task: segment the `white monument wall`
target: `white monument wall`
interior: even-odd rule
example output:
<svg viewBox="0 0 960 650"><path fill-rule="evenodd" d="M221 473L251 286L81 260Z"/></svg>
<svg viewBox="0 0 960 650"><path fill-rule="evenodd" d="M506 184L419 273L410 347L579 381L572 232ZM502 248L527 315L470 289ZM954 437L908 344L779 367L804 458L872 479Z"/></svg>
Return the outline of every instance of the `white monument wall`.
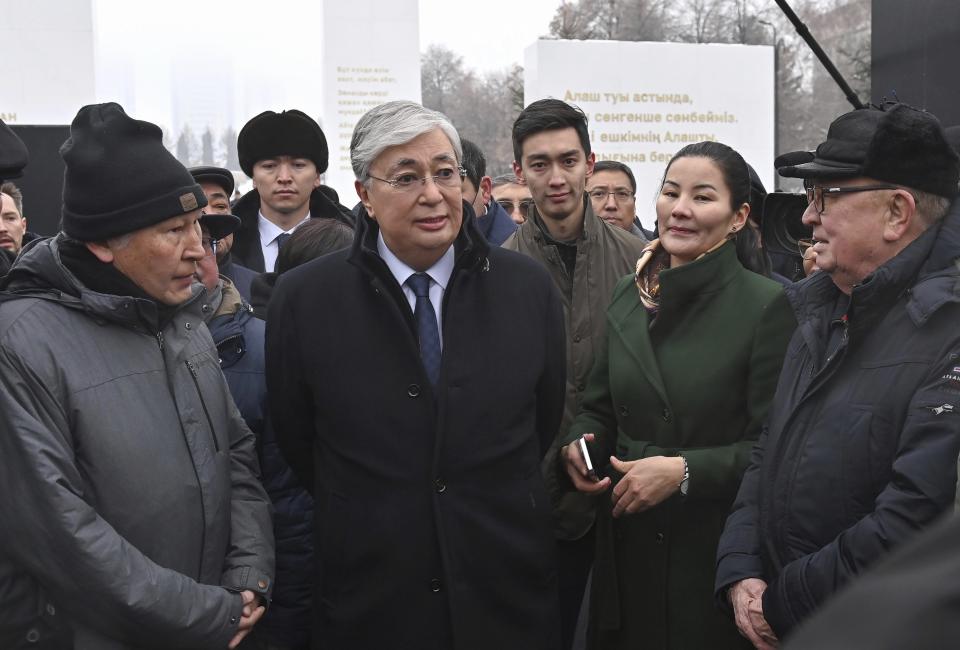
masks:
<svg viewBox="0 0 960 650"><path fill-rule="evenodd" d="M617 160L629 165L637 180L637 213L644 225L651 228L655 219L653 204L669 157L688 143L714 139L736 148L757 171L769 192L774 186L775 85L773 48L768 46L634 42L540 40L525 50L525 104L551 96L579 106L588 116L592 148L598 160Z"/></svg>

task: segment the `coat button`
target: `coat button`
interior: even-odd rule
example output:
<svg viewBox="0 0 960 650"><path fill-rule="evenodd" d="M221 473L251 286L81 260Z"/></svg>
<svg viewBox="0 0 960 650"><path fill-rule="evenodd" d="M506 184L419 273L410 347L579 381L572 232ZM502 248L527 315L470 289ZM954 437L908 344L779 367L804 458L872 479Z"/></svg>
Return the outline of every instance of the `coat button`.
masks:
<svg viewBox="0 0 960 650"><path fill-rule="evenodd" d="M665 540L665 536L662 532L658 532L656 535L656 541L658 544L662 544Z"/></svg>
<svg viewBox="0 0 960 650"><path fill-rule="evenodd" d="M623 405L622 404L619 408L619 412L621 416L626 417L629 415L629 410L627 406Z"/></svg>
<svg viewBox="0 0 960 650"><path fill-rule="evenodd" d="M232 624L236 624L238 619L237 618L236 616L232 616L230 619L230 623Z"/></svg>
<svg viewBox="0 0 960 650"><path fill-rule="evenodd" d="M441 582L438 578L435 578L430 581L431 592L437 593L440 592L442 587Z"/></svg>
<svg viewBox="0 0 960 650"><path fill-rule="evenodd" d="M257 584L258 586L261 590L265 590L268 586L268 582L264 579L260 579Z"/></svg>
<svg viewBox="0 0 960 650"><path fill-rule="evenodd" d="M416 398L420 396L421 390L418 384L410 384L407 389L407 393L410 398Z"/></svg>
<svg viewBox="0 0 960 650"><path fill-rule="evenodd" d="M585 390L585 386L583 383L579 383L578 385L577 383L576 390L580 392L581 392Z"/></svg>
<svg viewBox="0 0 960 650"><path fill-rule="evenodd" d="M574 342L577 343L581 342L581 340L582 340L580 335L576 335L573 339Z"/></svg>
<svg viewBox="0 0 960 650"><path fill-rule="evenodd" d="M186 324L185 322L185 329L190 330L192 329L192 327L191 323L187 322Z"/></svg>
<svg viewBox="0 0 960 650"><path fill-rule="evenodd" d="M670 422L671 418L671 414L669 410L670 409L664 408L662 412L662 417L665 422Z"/></svg>
<svg viewBox="0 0 960 650"><path fill-rule="evenodd" d="M204 304L203 306L202 304L202 309L203 313L209 313L211 309L211 306L208 304Z"/></svg>
<svg viewBox="0 0 960 650"><path fill-rule="evenodd" d="M56 614L56 609L53 604L48 603L45 608L48 615L51 616L55 616Z"/></svg>
<svg viewBox="0 0 960 650"><path fill-rule="evenodd" d="M40 637L39 631L35 628L31 628L26 634L26 638L27 642L33 644L38 642Z"/></svg>
<svg viewBox="0 0 960 650"><path fill-rule="evenodd" d="M445 481L441 478L437 478L434 482L435 488L437 493L441 493L445 492L446 488Z"/></svg>

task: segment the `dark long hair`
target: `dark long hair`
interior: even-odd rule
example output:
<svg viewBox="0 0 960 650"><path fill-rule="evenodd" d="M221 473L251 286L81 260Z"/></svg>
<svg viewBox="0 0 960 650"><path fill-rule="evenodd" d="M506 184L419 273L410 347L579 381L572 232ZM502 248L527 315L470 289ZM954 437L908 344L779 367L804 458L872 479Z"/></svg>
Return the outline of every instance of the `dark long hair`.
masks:
<svg viewBox="0 0 960 650"><path fill-rule="evenodd" d="M704 141L685 146L672 157L665 170L661 185L665 181L667 172L675 161L684 157L702 157L711 160L719 169L726 185L730 192L730 207L735 213L745 203L750 205L751 211L756 207L751 200L751 178L748 164L736 150L722 143L711 141ZM747 223L735 234L734 241L738 258L741 264L749 270L770 277L770 263L760 245L759 231L750 223L749 217Z"/></svg>

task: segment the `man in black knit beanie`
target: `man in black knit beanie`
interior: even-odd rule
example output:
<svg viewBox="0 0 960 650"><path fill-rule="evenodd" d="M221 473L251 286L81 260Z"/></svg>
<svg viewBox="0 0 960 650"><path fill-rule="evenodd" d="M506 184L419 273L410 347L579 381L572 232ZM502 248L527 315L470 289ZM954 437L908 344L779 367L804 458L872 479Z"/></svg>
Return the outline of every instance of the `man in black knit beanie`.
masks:
<svg viewBox="0 0 960 650"><path fill-rule="evenodd" d="M23 252L0 284L0 458L0 490L16 497L1 500L0 517L9 532L0 543L0 599L0 646L88 649L154 647L234 648L263 614L273 587L274 553L269 501L259 481L254 439L230 397L204 317L211 309L206 292L193 278L203 251L199 219L207 198L188 171L163 147L158 126L130 118L118 104L83 106L61 151L66 167L63 192L62 233Z"/></svg>

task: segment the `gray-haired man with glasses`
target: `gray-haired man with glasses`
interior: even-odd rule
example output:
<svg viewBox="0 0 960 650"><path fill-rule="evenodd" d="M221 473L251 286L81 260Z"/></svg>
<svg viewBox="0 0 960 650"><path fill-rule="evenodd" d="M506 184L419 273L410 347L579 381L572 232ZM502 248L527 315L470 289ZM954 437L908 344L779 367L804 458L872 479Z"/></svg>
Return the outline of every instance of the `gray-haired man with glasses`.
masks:
<svg viewBox="0 0 960 650"><path fill-rule="evenodd" d="M825 143L779 171L780 175L805 179L809 203L802 220L812 228L816 266L822 271L785 289L797 315L798 327L788 350L767 425L754 452L718 548L717 597L732 609L741 633L759 649L774 647L842 587L953 506L960 435L960 297L955 289L960 279L960 203L956 202L959 163L935 116L898 103L885 109L868 108L845 114L831 124Z"/></svg>
<svg viewBox="0 0 960 650"><path fill-rule="evenodd" d="M558 650L557 573L549 523L550 505L538 467L557 430L563 408L564 340L561 301L546 272L527 258L488 244L461 195L462 151L458 134L444 115L410 102L391 102L370 110L355 126L350 153L361 205L353 249L328 255L285 273L271 300L267 322L267 380L277 440L290 465L314 496L316 536L313 647L367 649L396 648L424 650L511 648Z"/></svg>

